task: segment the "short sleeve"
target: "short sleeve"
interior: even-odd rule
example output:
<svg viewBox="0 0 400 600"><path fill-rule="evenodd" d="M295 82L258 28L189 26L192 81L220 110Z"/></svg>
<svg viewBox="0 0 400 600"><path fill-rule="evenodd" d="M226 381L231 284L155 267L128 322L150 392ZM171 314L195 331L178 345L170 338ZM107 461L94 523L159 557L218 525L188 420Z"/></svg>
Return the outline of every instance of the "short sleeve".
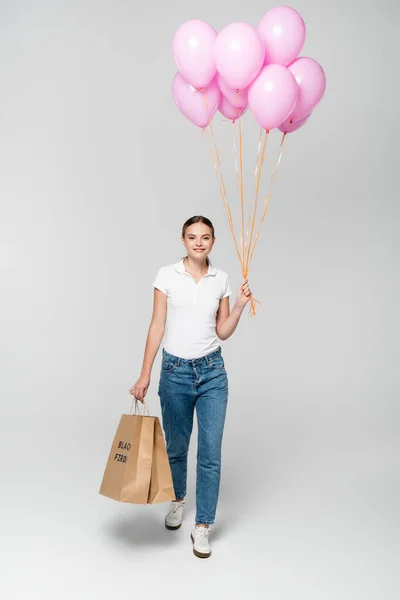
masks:
<svg viewBox="0 0 400 600"><path fill-rule="evenodd" d="M153 286L165 294L167 294L167 287L165 279L165 271L163 267L161 267L158 271L156 275L155 279L153 283Z"/></svg>
<svg viewBox="0 0 400 600"><path fill-rule="evenodd" d="M225 298L231 295L232 294L231 290L228 276L226 274L225 282L221 298Z"/></svg>

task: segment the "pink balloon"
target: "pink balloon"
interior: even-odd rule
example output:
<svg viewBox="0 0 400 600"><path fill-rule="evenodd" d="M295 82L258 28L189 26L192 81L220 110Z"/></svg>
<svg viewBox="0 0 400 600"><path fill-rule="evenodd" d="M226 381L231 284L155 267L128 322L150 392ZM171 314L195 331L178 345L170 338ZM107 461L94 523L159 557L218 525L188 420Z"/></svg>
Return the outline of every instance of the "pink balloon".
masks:
<svg viewBox="0 0 400 600"><path fill-rule="evenodd" d="M235 106L241 108L248 106L248 88L241 90L237 90L229 87L221 75L217 73L217 82L223 96L227 99L230 104Z"/></svg>
<svg viewBox="0 0 400 600"><path fill-rule="evenodd" d="M294 78L290 71L285 67L281 65L268 65L264 67L259 75L251 85L249 91L249 104L256 120L262 128L269 130L276 128L289 117L296 104L298 93L298 87Z"/></svg>
<svg viewBox="0 0 400 600"><path fill-rule="evenodd" d="M185 80L197 89L206 87L210 84L216 73L216 68L214 56L214 49L217 33L213 27L204 21L198 20L190 20L181 25L174 35L172 46L173 52L173 57L179 71L184 76Z"/></svg>
<svg viewBox="0 0 400 600"><path fill-rule="evenodd" d="M173 97L176 104L180 111L190 120L199 127L204 128L209 124L214 116L220 102L221 97L221 93L215 79L211 83L204 91L197 90L185 80L180 73L176 73L172 86Z"/></svg>
<svg viewBox="0 0 400 600"><path fill-rule="evenodd" d="M223 95L218 108L222 115L234 122L242 116L247 111L248 105L241 107L235 106L230 103Z"/></svg>
<svg viewBox="0 0 400 600"><path fill-rule="evenodd" d="M223 29L218 35L216 40L214 53L217 70L224 79L227 85L234 89L242 89L248 86L258 74L264 62L265 51L263 42L259 34L255 28L246 23L232 23Z"/></svg>
<svg viewBox="0 0 400 600"><path fill-rule="evenodd" d="M298 99L295 107L290 117L294 121L298 121L314 110L321 100L324 95L326 88L326 77L323 69L319 63L312 58L300 57L293 62L288 68L295 78L299 89Z"/></svg>
<svg viewBox="0 0 400 600"><path fill-rule="evenodd" d="M279 64L287 66L296 58L303 47L306 36L306 29L304 21L300 14L295 10L287 6L278 6L268 11L262 19L258 27L259 32L265 45L265 64Z"/></svg>
<svg viewBox="0 0 400 600"><path fill-rule="evenodd" d="M279 126L279 130L284 133L292 133L296 131L302 127L310 118L312 113L308 114L304 118L294 122L290 117Z"/></svg>

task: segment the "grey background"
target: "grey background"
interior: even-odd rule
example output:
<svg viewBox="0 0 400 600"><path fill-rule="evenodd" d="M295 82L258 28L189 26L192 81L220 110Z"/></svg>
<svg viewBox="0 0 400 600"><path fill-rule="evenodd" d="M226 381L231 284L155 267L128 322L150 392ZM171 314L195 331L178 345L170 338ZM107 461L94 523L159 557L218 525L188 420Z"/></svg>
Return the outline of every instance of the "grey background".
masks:
<svg viewBox="0 0 400 600"><path fill-rule="evenodd" d="M210 161L209 141L176 110L169 91L175 70L170 51L173 32L188 18L202 18L218 29L235 20L255 24L273 4L219 0L135 3L118 0L2 1L0 6L1 384L1 504L2 598L75 599L122 597L167 598L242 597L254 599L393 600L399 598L400 586L395 570L399 548L399 371L398 196L395 160L398 154L398 85L392 82L397 72L399 6L395 0L376 2L298 0L294 5L307 21L308 37L302 54L313 56L324 66L328 80L327 96L305 128L290 137L250 274L251 288L267 309L250 320L244 315L236 333L223 346L230 382L230 401L224 439L222 483L211 560L201 562L192 555L189 533L194 516L195 430L191 446L188 509L185 525L175 534L163 529L165 506L123 506L97 494L119 416L130 409L128 389L138 378L152 306L152 280L158 268L181 258L180 225L197 212L212 218L218 233L212 262L229 273L234 290L242 280ZM216 128L227 181L234 181L229 124L219 119ZM246 172L250 186L258 133L249 113L244 120ZM148 398L151 413L159 415L157 356ZM278 153L279 136L272 134L267 161L271 170ZM263 178L264 194L268 183L267 169Z"/></svg>

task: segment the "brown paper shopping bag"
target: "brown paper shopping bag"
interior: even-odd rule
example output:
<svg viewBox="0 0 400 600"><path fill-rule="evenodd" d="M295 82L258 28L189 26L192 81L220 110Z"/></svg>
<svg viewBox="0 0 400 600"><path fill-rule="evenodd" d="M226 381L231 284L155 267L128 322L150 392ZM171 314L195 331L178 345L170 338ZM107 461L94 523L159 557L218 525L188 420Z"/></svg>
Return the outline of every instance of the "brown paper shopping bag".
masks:
<svg viewBox="0 0 400 600"><path fill-rule="evenodd" d="M142 414L123 414L115 435L103 477L99 493L117 501L141 504L164 502L175 498L172 482L172 478L163 435L158 417ZM137 412L138 402L135 406Z"/></svg>
<svg viewBox="0 0 400 600"><path fill-rule="evenodd" d="M153 456L150 489L148 501L149 504L167 502L175 499L175 493L173 485L170 467L164 438L159 419L155 416L154 431Z"/></svg>

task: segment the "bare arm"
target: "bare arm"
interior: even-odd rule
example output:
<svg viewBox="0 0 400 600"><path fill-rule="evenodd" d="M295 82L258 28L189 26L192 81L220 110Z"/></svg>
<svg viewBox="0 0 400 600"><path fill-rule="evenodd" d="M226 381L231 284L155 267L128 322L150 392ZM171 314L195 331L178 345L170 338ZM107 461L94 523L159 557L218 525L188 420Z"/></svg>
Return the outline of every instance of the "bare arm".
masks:
<svg viewBox="0 0 400 600"><path fill-rule="evenodd" d="M216 330L218 337L222 340L226 340L233 334L236 329L243 311L251 295L248 284L248 280L247 279L242 282L239 288L237 295L236 302L231 312L230 313L229 301L229 297L221 299L216 319Z"/></svg>
<svg viewBox="0 0 400 600"><path fill-rule="evenodd" d="M164 335L167 310L167 296L155 287L154 294L153 313L147 336L141 373L139 378L129 391L135 398L143 402L150 384L151 373L154 361Z"/></svg>

